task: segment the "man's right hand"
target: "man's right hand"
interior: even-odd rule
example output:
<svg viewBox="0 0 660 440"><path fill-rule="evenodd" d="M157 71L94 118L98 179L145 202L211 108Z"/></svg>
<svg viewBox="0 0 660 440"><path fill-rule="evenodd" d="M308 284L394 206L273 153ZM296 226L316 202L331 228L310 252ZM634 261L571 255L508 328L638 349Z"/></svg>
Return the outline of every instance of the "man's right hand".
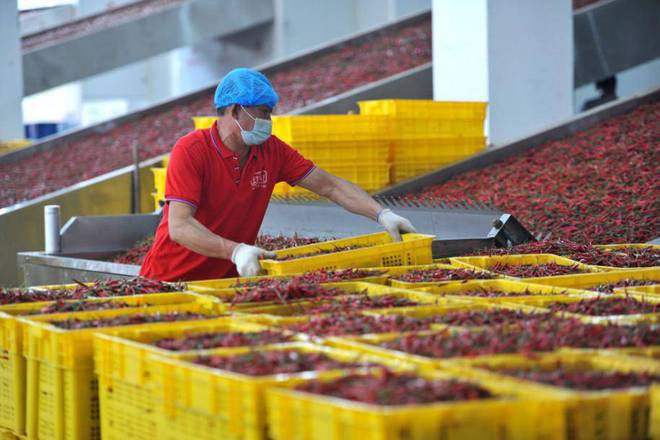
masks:
<svg viewBox="0 0 660 440"><path fill-rule="evenodd" d="M258 247L240 243L234 249L232 253L231 260L236 266L240 276L245 277L258 276L262 270L259 262L260 258L275 258L276 254L265 250Z"/></svg>

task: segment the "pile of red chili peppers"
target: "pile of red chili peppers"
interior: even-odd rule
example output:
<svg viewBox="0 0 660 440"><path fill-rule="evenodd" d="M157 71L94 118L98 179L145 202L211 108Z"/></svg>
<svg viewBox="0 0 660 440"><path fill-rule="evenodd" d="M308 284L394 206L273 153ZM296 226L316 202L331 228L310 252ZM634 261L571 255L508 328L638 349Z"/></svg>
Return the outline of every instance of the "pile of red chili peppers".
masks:
<svg viewBox="0 0 660 440"><path fill-rule="evenodd" d="M302 283L318 284L322 283L351 281L369 277L382 276L385 271L349 268L350 269L322 270L311 271L299 276L292 276L286 280L267 278L254 281L243 281L239 280L233 287L272 287L281 284L282 282L295 281Z"/></svg>
<svg viewBox="0 0 660 440"><path fill-rule="evenodd" d="M364 248L369 246L367 245L348 245L346 246L334 246L328 249L318 249L307 253L288 255L277 256L275 260L281 261L285 261L297 259L317 256L346 251L359 249Z"/></svg>
<svg viewBox="0 0 660 440"><path fill-rule="evenodd" d="M353 374L330 381L313 380L299 385L295 388L300 391L328 396L375 405L398 405L425 404L434 402L472 400L493 397L490 392L483 388L473 384L451 380L435 380L431 381L411 374L396 373L383 369L380 374Z"/></svg>
<svg viewBox="0 0 660 440"><path fill-rule="evenodd" d="M377 309L399 307L406 307L419 306L419 303L402 297L392 295L372 296L365 294L352 295L336 298L319 300L317 299L305 304L292 304L292 309L286 311L289 316L317 314L338 313L370 309Z"/></svg>
<svg viewBox="0 0 660 440"><path fill-rule="evenodd" d="M537 369L531 370L502 369L494 370L498 373L522 379L559 387L583 391L594 391L614 389L622 389L636 387L648 387L652 383L660 380L659 376L646 373L635 373L613 372L593 370L577 370L566 368L562 368L560 365L549 371Z"/></svg>
<svg viewBox="0 0 660 440"><path fill-rule="evenodd" d="M306 322L292 325L287 327L287 330L318 336L359 335L376 333L403 332L428 329L435 320L435 317L425 318L416 318L399 315L370 316L355 314L344 314L338 315L312 317Z"/></svg>
<svg viewBox="0 0 660 440"><path fill-rule="evenodd" d="M67 302L63 300L57 300L41 308L41 309L29 312L28 314L43 314L68 313L85 311L106 310L134 307L139 307L124 302L114 301L90 301L80 300Z"/></svg>
<svg viewBox="0 0 660 440"><path fill-rule="evenodd" d="M280 331L267 330L255 332L225 332L211 333L209 332L175 338L164 338L152 342L153 346L172 351L181 351L196 350L226 347L236 347L264 345L287 342L292 340L293 336Z"/></svg>
<svg viewBox="0 0 660 440"><path fill-rule="evenodd" d="M385 348L433 358L444 358L506 353L526 353L551 351L561 347L586 348L603 348L648 347L660 344L660 326L642 324L628 326L585 324L577 320L569 319L547 318L519 322L514 329L503 326L486 327L481 331L464 331L452 332L448 330L436 332L429 335L420 335L412 334L399 337L379 345Z"/></svg>
<svg viewBox="0 0 660 440"><path fill-rule="evenodd" d="M280 350L276 351L251 351L247 353L228 356L205 356L197 358L192 362L202 365L252 376L263 376L277 374L289 374L307 371L322 371L336 369L342 369L359 367L366 364L337 361L323 353L307 352L292 350Z"/></svg>
<svg viewBox="0 0 660 440"><path fill-rule="evenodd" d="M660 161L658 142L660 134L660 101L641 106L627 114L617 117L565 139L548 142L523 154L503 160L486 168L465 172L411 197L422 199L438 199L452 202L470 200L487 203L514 214L535 235L551 234L551 238L562 238L584 243L643 243L660 236L660 206L657 202L658 194L657 165Z"/></svg>
<svg viewBox="0 0 660 440"><path fill-rule="evenodd" d="M466 281L476 279L492 279L496 276L485 272L480 272L472 270L458 268L456 269L418 269L412 270L402 275L391 277L392 279L411 283L426 282L461 281Z"/></svg>
<svg viewBox="0 0 660 440"><path fill-rule="evenodd" d="M324 298L340 295L345 295L347 292L338 288L321 286L316 284L302 283L296 280L282 280L281 282L275 283L269 287L262 287L250 288L237 292L232 299L232 304L247 303L270 302L278 302L284 304L295 300Z"/></svg>
<svg viewBox="0 0 660 440"><path fill-rule="evenodd" d="M531 264L524 264L518 265L502 263L496 263L488 268L490 271L505 275L523 278L544 277L582 273L584 271L576 266L571 266L559 265L554 263L533 265Z"/></svg>
<svg viewBox="0 0 660 440"><path fill-rule="evenodd" d="M585 288L588 290L604 293L613 293L615 288L627 287L644 286L658 284L660 284L660 280L647 280L627 279L621 281L603 284L598 285L591 287Z"/></svg>
<svg viewBox="0 0 660 440"><path fill-rule="evenodd" d="M544 314L539 314L527 313L515 310L503 309L487 309L489 310L456 311L440 315L436 318L436 322L456 326L481 326L502 324L509 323L514 323L522 321L539 319L543 318ZM549 314L544 316L550 317Z"/></svg>
<svg viewBox="0 0 660 440"><path fill-rule="evenodd" d="M131 315L122 315L110 318L101 318L89 320L83 320L76 318L71 318L59 321L49 321L50 323L59 328L70 330L75 330L91 328L99 328L125 326L150 323L170 322L194 320L215 318L216 316L198 313L186 312L170 312L166 313L143 314Z"/></svg>
<svg viewBox="0 0 660 440"><path fill-rule="evenodd" d="M596 316L643 314L658 313L660 310L660 304L636 299L628 296L622 297L615 297L586 299L575 302L558 302L549 304L545 306L553 312L564 312Z"/></svg>

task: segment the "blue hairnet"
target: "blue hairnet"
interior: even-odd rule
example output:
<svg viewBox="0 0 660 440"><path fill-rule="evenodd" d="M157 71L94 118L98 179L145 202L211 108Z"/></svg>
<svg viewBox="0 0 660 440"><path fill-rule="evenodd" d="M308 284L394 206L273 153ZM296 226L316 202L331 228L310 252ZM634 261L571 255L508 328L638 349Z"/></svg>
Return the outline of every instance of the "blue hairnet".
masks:
<svg viewBox="0 0 660 440"><path fill-rule="evenodd" d="M273 109L278 102L279 98L272 85L266 77L261 73L255 70L247 68L237 68L228 73L222 80L216 89L214 97L214 101L216 108L221 108L233 104L239 104L245 106L251 106L266 105Z"/></svg>

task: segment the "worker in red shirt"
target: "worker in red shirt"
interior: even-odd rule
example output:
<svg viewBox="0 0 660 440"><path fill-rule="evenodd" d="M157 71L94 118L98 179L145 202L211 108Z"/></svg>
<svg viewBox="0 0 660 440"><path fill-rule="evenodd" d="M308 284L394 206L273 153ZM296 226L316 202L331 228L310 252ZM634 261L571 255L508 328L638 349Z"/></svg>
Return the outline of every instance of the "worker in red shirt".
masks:
<svg viewBox="0 0 660 440"><path fill-rule="evenodd" d="M398 241L401 233L416 231L408 220L383 207L356 185L319 168L271 133L271 114L279 98L271 84L263 74L252 69L238 68L226 75L217 87L214 98L218 119L210 129L195 130L179 139L172 150L167 171L163 217L157 229L155 240L142 265L140 275L150 278L169 281L210 279L258 275L260 271L259 258L272 258L275 254L253 246L266 211L275 184L284 181L291 185L299 185L331 200L349 211L372 219L380 224Z"/></svg>

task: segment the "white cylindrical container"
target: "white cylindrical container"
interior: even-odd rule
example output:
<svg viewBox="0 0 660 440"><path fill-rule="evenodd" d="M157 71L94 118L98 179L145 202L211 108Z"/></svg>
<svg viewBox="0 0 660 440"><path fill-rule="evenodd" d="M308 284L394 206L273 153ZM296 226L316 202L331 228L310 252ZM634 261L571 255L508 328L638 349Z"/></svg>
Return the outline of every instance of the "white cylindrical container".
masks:
<svg viewBox="0 0 660 440"><path fill-rule="evenodd" d="M61 253L60 225L60 205L48 205L44 207L44 216L45 250L46 253Z"/></svg>

